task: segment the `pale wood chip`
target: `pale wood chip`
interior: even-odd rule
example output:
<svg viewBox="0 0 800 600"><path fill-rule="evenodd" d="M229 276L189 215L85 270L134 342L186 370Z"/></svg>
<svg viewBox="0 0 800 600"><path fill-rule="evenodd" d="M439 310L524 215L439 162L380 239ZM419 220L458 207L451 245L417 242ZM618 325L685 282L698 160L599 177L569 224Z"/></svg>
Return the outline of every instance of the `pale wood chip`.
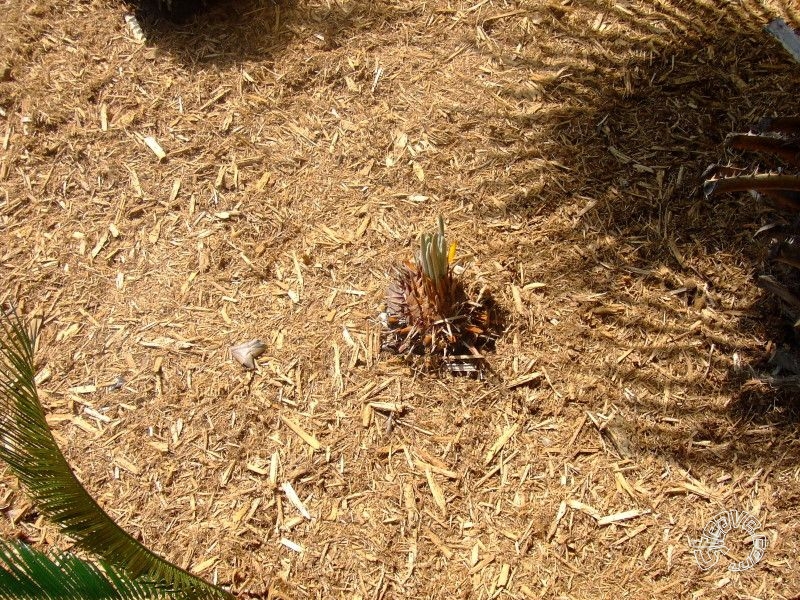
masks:
<svg viewBox="0 0 800 600"><path fill-rule="evenodd" d="M166 158L166 153L154 137L150 136L143 137L143 141L158 159L160 161Z"/></svg>
<svg viewBox="0 0 800 600"><path fill-rule="evenodd" d="M516 423L506 428L487 453L485 459L484 464L487 465L492 461L495 456L505 445L518 430L520 424Z"/></svg>
<svg viewBox="0 0 800 600"><path fill-rule="evenodd" d="M113 463L119 467L132 474L137 475L141 474L141 469L136 465L130 461L120 456L118 456L113 459Z"/></svg>
<svg viewBox="0 0 800 600"><path fill-rule="evenodd" d="M460 475L456 472L439 466L428 463L418 458L414 458L414 465L422 471L426 471L430 470L432 472L455 480L460 479Z"/></svg>
<svg viewBox="0 0 800 600"><path fill-rule="evenodd" d="M290 482L283 482L280 487L289 501L301 514L305 519L310 520L311 516L304 504L295 491Z"/></svg>
<svg viewBox="0 0 800 600"><path fill-rule="evenodd" d="M442 554L446 558L450 559L453 555L453 551L448 547L446 545L440 537L435 534L432 530L425 528L425 534L431 541L439 550Z"/></svg>
<svg viewBox="0 0 800 600"><path fill-rule="evenodd" d="M493 554L489 554L482 559L469 569L468 574L473 575L482 571L488 566L495 561L497 555Z"/></svg>
<svg viewBox="0 0 800 600"><path fill-rule="evenodd" d="M567 506L575 510L581 511L599 521L602 517L602 513L595 508L578 500L570 499L567 502Z"/></svg>
<svg viewBox="0 0 800 600"><path fill-rule="evenodd" d="M280 543L286 547L298 553L302 553L304 551L303 547L299 544L287 538L281 538Z"/></svg>
<svg viewBox="0 0 800 600"><path fill-rule="evenodd" d="M567 501L562 501L560 504L556 514L551 524L546 537L547 541L550 541L554 536L560 522L566 513L567 505Z"/></svg>
<svg viewBox="0 0 800 600"><path fill-rule="evenodd" d="M613 514L607 515L599 519L597 525L602 526L621 521L629 520L650 513L647 509L643 510L635 509L625 511Z"/></svg>
<svg viewBox="0 0 800 600"><path fill-rule="evenodd" d="M427 468L425 471L426 478L432 495L436 504L443 516L446 515L447 507L445 498L440 486L435 480L431 469Z"/></svg>
<svg viewBox="0 0 800 600"><path fill-rule="evenodd" d="M511 389L529 384L530 383L538 380L544 377L543 373L539 372L534 372L524 375L520 376L506 384L507 389Z"/></svg>
<svg viewBox="0 0 800 600"><path fill-rule="evenodd" d="M189 569L192 573L197 574L201 574L208 569L214 565L219 561L219 556L212 556L194 565Z"/></svg>
<svg viewBox="0 0 800 600"><path fill-rule="evenodd" d="M319 450L321 447L321 443L311 434L305 431L301 426L285 416L281 415L281 421L285 424L305 442L315 450Z"/></svg>

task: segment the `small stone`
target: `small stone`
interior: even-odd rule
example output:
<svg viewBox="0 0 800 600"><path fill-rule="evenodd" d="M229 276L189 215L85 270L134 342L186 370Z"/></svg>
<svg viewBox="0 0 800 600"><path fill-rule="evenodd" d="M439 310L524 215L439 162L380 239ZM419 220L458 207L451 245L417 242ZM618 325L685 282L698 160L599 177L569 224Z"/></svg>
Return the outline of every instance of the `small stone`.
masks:
<svg viewBox="0 0 800 600"><path fill-rule="evenodd" d="M246 342L230 348L232 358L238 362L244 367L249 370L255 369L255 359L265 352L266 346L263 342L257 339Z"/></svg>

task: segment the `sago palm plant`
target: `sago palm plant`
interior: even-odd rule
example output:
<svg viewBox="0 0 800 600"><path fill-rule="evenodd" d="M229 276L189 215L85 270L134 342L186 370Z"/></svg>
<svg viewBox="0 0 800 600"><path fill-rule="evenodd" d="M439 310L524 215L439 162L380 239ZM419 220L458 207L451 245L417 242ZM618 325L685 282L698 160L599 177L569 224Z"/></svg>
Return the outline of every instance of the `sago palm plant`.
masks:
<svg viewBox="0 0 800 600"><path fill-rule="evenodd" d="M438 218L438 231L421 236L415 262L407 261L396 266L386 296L386 311L382 316L384 328L384 348L409 357L424 356L427 365L442 366L452 372L475 372L480 374L485 365L479 349L493 343L496 338L496 326L490 301L483 287L474 300L470 300L465 284L454 270L456 243L448 244L445 234L443 217Z"/></svg>
<svg viewBox="0 0 800 600"><path fill-rule="evenodd" d="M48 427L35 385L34 344L37 331L29 332L15 310L4 310L0 305L0 455L27 490L38 509L74 541L78 548L102 559L99 567L62 554L49 559L17 544L4 544L0 549L0 598L156 598L171 597L189 599L198 598L231 599L231 595L157 556L117 525L88 493L73 473L57 445ZM35 585L44 585L58 593L35 592ZM117 593L102 596L102 590ZM86 589L97 591L91 596Z"/></svg>

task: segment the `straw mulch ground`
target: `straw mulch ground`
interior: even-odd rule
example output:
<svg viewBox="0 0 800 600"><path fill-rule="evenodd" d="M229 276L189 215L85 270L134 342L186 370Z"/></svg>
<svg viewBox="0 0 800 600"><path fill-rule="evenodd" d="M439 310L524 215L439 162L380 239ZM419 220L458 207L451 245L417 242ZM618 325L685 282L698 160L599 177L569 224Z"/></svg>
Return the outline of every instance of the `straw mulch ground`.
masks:
<svg viewBox="0 0 800 600"><path fill-rule="evenodd" d="M756 381L774 368L766 362L775 348L791 357L793 340L778 302L752 284L766 268L757 228L783 218L745 195L706 200L696 194L702 172L713 161L755 165L755 157L724 155L722 140L768 114L798 115L798 68L761 27L776 15L800 24L794 3L675 0L364 1L230 2L180 26L142 14L147 44L137 43L124 22L121 2L0 1L0 274L3 298L46 315L39 351L41 396L56 435L80 478L116 520L168 559L241 594L302 598L786 598L798 593L800 451L793 393ZM411 258L416 238L443 214L469 281L485 283L505 314L505 329L488 361L495 372L484 381L417 374L380 350L378 316L393 261ZM725 568L750 550L745 536L730 535L718 566L701 572L689 544L717 512L743 509L757 517L771 544L759 565L738 574ZM69 544L39 518L11 476L0 481L4 533L42 544ZM268 345L254 374L230 360L229 346L256 337ZM306 519L286 495L287 482L310 514ZM161 161L143 140L149 135L167 154Z"/></svg>

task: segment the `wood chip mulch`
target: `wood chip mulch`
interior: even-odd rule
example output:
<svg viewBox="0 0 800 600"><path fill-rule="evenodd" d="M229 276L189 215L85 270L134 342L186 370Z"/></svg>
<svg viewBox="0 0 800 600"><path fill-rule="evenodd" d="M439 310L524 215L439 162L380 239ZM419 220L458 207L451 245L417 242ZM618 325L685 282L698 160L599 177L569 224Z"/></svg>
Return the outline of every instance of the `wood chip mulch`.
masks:
<svg viewBox="0 0 800 600"><path fill-rule="evenodd" d="M656 0L288 1L248 0L219 4L177 26L147 12L138 16L146 41L135 40L122 3L0 0L0 299L45 316L39 351L39 389L54 433L80 478L116 521L166 558L245 597L304 598L788 598L800 592L799 454L796 398L760 380L776 347L796 354L775 298L754 285L765 255L754 233L775 215L743 194L703 198L700 177L707 164L743 161L722 146L725 136L767 116L800 114L799 68L762 27L776 17L800 25L796 1ZM430 229L442 213L466 279L486 286L507 316L485 380L417 374L399 358L381 352L379 315L393 263L412 258L419 234ZM690 546L717 513L747 510L770 542L760 563L739 573L726 568L749 553L749 540L731 533L718 565L702 572ZM68 544L36 512L11 476L0 478L1 534L68 549ZM231 358L230 348L254 339L266 346L250 371Z"/></svg>

